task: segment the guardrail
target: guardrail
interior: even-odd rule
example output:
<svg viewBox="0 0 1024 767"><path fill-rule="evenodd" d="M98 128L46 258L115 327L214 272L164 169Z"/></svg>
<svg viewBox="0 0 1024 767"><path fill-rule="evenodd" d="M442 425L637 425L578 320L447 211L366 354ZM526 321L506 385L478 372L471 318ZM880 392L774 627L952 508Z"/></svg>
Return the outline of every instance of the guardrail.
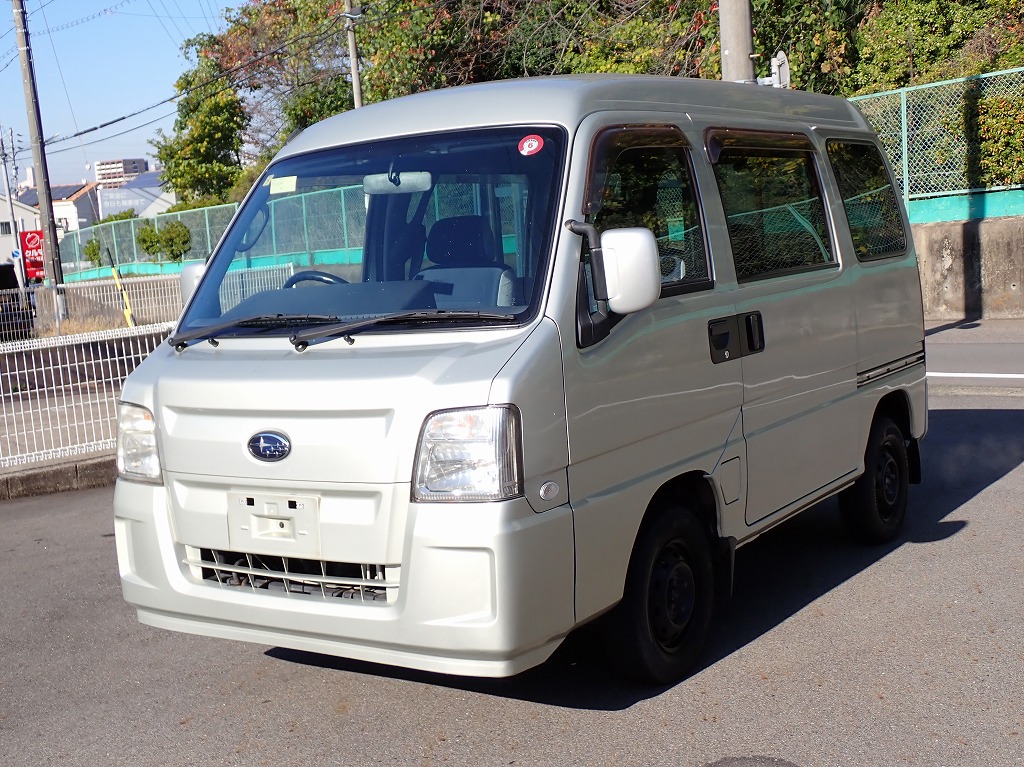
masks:
<svg viewBox="0 0 1024 767"><path fill-rule="evenodd" d="M145 326L48 338L0 343L0 468L37 464L48 460L113 451L116 440L116 406L124 380L172 330L173 322Z"/></svg>

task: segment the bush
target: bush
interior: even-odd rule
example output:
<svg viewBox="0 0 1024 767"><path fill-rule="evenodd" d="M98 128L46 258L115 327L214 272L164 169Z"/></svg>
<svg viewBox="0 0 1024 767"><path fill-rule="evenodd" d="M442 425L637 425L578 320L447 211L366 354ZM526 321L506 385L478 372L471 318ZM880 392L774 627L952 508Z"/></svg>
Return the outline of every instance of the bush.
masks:
<svg viewBox="0 0 1024 767"><path fill-rule="evenodd" d="M191 231L179 221L174 221L162 226L158 231L153 223L149 222L139 227L136 231L136 240L140 248L147 254L158 258L163 257L171 261L180 261L191 249Z"/></svg>
<svg viewBox="0 0 1024 767"><path fill-rule="evenodd" d="M159 236L163 251L171 261L180 261L191 249L191 232L181 221L174 221L164 227L160 231Z"/></svg>
<svg viewBox="0 0 1024 767"><path fill-rule="evenodd" d="M161 254L161 247L160 236L152 222L147 222L136 229L136 241L143 252L150 256L157 257Z"/></svg>
<svg viewBox="0 0 1024 767"><path fill-rule="evenodd" d="M90 239L83 247L83 253L86 259L96 267L101 266L101 259L100 242L96 239Z"/></svg>
<svg viewBox="0 0 1024 767"><path fill-rule="evenodd" d="M978 103L978 138L979 146L978 163L981 185L989 187L1007 186L1024 184L1024 104L1019 96L1000 96L981 99Z"/></svg>

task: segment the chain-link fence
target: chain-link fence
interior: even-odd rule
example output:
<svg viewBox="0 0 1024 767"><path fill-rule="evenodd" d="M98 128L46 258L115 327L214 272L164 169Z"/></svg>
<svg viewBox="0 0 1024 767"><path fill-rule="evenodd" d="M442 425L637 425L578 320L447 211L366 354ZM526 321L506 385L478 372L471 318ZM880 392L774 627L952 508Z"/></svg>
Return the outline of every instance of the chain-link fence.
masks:
<svg viewBox="0 0 1024 767"><path fill-rule="evenodd" d="M966 193L974 190L1015 188L1022 185L992 184L982 167L987 116L993 111L987 107L996 102L1007 105L1019 114L1018 122L1024 121L1024 68L857 97L852 99L878 133L887 151L905 199Z"/></svg>
<svg viewBox="0 0 1024 767"><path fill-rule="evenodd" d="M78 276L89 279L96 278L95 270L109 267L113 263L128 267L125 271L137 274L159 274L163 257L143 251L138 240L139 229L151 225L157 232L174 222L179 222L188 229L190 237L190 249L181 260L205 259L212 251L237 208L236 203L173 213L162 214L146 219L139 218L110 222L68 233L60 242L60 256L66 280ZM92 246L93 258L89 257L89 243L94 240L98 246Z"/></svg>

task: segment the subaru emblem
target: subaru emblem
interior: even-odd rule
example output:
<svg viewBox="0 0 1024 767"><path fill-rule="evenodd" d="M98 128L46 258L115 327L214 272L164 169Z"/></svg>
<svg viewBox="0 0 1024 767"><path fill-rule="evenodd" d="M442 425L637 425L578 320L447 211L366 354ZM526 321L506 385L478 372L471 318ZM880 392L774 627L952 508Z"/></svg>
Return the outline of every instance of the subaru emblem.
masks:
<svg viewBox="0 0 1024 767"><path fill-rule="evenodd" d="M275 462L284 459L290 452L291 446L289 441L284 435L274 432L260 432L251 437L247 445L249 451L256 459L267 462Z"/></svg>

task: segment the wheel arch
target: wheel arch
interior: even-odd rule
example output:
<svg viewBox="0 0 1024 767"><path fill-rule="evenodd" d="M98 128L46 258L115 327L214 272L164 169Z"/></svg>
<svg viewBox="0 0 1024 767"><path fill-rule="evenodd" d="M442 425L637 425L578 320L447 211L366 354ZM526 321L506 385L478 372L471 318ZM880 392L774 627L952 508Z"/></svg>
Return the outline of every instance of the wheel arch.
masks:
<svg viewBox="0 0 1024 767"><path fill-rule="evenodd" d="M673 509L683 508L694 515L706 537L713 558L717 593L724 598L732 595L736 538L722 537L717 496L712 480L705 472L691 471L668 480L657 490L647 507L637 533L637 539L646 526L652 523L656 517Z"/></svg>
<svg viewBox="0 0 1024 767"><path fill-rule="evenodd" d="M912 437L913 431L912 411L909 398L905 391L900 390L891 392L883 397L876 406L872 421L872 426L882 417L887 417L895 423L902 433L908 445L907 449L909 469L909 481L914 484L919 484L922 479L922 471L920 451L918 440Z"/></svg>

